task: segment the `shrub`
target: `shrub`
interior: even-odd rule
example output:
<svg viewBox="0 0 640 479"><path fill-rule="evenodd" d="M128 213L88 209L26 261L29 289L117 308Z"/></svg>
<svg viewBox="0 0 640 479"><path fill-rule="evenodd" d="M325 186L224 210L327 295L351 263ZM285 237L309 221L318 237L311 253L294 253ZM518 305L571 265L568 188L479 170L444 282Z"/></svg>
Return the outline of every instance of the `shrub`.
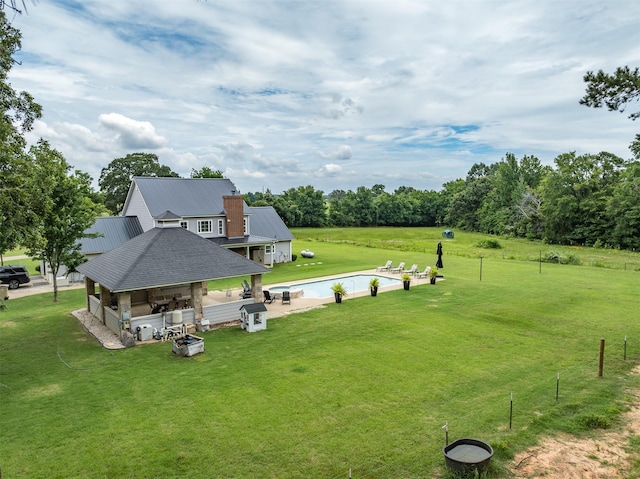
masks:
<svg viewBox="0 0 640 479"><path fill-rule="evenodd" d="M550 250L545 253L542 257L542 262L562 264L580 265L581 263L579 258L572 254L566 254L566 255L556 251Z"/></svg>
<svg viewBox="0 0 640 479"><path fill-rule="evenodd" d="M502 249L502 247L500 243L495 239L488 239L477 242L477 247L483 248L486 249Z"/></svg>

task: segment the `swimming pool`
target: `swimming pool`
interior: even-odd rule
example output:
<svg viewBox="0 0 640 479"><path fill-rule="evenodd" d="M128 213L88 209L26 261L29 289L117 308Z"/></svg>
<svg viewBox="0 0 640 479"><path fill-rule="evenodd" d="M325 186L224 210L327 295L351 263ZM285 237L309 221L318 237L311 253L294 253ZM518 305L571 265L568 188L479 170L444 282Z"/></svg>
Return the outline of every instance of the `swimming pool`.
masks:
<svg viewBox="0 0 640 479"><path fill-rule="evenodd" d="M322 298L334 296L330 286L338 282L341 282L349 294L366 291L369 289L369 282L374 277L379 279L379 287L398 285L402 283L401 279L391 278L385 276L366 274L359 274L323 280L304 282L288 286L277 286L265 288L272 293L280 293L285 290L294 291L302 290L304 298Z"/></svg>

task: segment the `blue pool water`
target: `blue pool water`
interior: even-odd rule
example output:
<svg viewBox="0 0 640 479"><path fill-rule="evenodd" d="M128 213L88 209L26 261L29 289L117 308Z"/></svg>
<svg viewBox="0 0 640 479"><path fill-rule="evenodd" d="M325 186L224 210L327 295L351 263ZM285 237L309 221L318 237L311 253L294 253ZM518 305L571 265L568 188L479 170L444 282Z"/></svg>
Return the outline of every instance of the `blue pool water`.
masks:
<svg viewBox="0 0 640 479"><path fill-rule="evenodd" d="M379 279L379 287L401 284L401 279L389 278L384 276L359 274L318 281L303 282L288 286L276 286L266 288L272 293L280 293L285 290L295 291L300 289L304 290L303 297L308 298L322 298L334 296L330 286L338 282L341 282L349 294L366 291L369 289L369 283L371 279L375 277Z"/></svg>

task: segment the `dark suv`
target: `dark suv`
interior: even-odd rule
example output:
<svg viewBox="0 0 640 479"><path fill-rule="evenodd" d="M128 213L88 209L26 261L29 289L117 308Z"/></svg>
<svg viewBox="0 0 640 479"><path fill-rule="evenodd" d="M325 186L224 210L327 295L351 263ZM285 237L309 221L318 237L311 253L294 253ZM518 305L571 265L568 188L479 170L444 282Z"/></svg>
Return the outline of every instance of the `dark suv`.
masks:
<svg viewBox="0 0 640 479"><path fill-rule="evenodd" d="M0 282L9 285L9 289L17 289L21 284L25 284L30 282L30 278L26 266L10 265L5 266L0 266Z"/></svg>

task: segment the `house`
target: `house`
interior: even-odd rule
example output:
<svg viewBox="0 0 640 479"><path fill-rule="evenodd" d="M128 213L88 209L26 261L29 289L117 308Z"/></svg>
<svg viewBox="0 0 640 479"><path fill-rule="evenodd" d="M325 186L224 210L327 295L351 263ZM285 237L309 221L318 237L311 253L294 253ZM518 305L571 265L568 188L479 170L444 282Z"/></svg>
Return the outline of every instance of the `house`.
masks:
<svg viewBox="0 0 640 479"><path fill-rule="evenodd" d="M121 216L136 216L144 232L148 231L162 223L166 225L170 222L211 241L226 249L232 250L260 264L269 265L290 260L292 256L292 234L272 207L249 207L230 180L222 178L133 177Z"/></svg>
<svg viewBox="0 0 640 479"><path fill-rule="evenodd" d="M178 313L194 325L221 323L238 319L238 304L252 304L256 298L262 299L262 274L270 272L268 268L219 246L215 243L172 223L172 217L167 217L168 221L137 236L123 244L80 265L78 269L85 277L87 310L118 335L127 330L133 333L139 327L154 328L159 330L165 327L167 312ZM252 298L207 307L203 307L203 284L210 280L251 275Z"/></svg>
<svg viewBox="0 0 640 479"><path fill-rule="evenodd" d="M80 253L88 259L91 259L105 252L115 248L135 237L143 233L143 231L138 218L127 216L111 216L107 217L97 217L95 223L84 232L85 236L80 241ZM80 273L75 272L69 273L64 265L59 268L57 282L58 286L63 286L69 283L75 283L84 281L84 276ZM48 266L45 261L40 261L40 268L41 273L49 283L53 282L52 274L48 270Z"/></svg>

